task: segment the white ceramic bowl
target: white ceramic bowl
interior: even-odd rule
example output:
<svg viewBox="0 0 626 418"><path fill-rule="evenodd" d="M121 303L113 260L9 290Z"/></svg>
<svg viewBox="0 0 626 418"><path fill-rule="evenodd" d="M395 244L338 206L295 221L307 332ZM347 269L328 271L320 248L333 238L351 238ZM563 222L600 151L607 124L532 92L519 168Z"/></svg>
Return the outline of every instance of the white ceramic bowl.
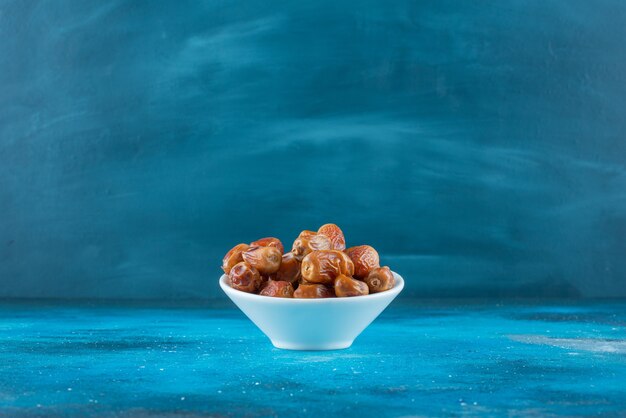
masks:
<svg viewBox="0 0 626 418"><path fill-rule="evenodd" d="M404 282L400 275L394 273L395 287L384 292L363 296L343 298L305 299L276 298L247 293L232 288L227 284L227 275L222 275L219 281L221 288L226 294L271 341L274 346L281 349L302 350L329 350L349 348L354 340L390 303L403 290Z"/></svg>

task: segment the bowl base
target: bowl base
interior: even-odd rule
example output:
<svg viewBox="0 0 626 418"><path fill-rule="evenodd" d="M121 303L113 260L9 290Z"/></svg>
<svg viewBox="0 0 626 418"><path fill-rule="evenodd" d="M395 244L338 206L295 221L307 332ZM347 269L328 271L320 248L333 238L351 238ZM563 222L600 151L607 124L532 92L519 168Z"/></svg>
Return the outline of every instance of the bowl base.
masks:
<svg viewBox="0 0 626 418"><path fill-rule="evenodd" d="M321 351L336 350L347 349L352 345L353 341L332 342L328 343L316 344L296 343L280 341L276 341L272 340L271 342L276 348L288 350L305 351Z"/></svg>

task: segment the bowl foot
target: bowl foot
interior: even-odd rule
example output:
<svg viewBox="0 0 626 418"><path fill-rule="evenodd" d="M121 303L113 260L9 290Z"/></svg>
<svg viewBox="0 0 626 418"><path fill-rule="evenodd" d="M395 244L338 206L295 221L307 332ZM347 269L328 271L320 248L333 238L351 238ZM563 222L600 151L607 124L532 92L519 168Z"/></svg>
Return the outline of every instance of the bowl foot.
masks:
<svg viewBox="0 0 626 418"><path fill-rule="evenodd" d="M337 350L349 348L352 345L353 341L330 342L328 343L317 343L313 344L309 343L297 343L281 341L276 341L272 340L271 342L276 348L288 350L307 351L318 351Z"/></svg>

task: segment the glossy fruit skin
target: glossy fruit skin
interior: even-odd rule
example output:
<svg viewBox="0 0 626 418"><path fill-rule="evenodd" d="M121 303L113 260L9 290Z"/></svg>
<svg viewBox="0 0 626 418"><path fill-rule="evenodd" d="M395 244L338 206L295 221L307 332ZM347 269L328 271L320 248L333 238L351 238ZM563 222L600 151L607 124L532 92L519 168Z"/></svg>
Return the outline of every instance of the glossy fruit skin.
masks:
<svg viewBox="0 0 626 418"><path fill-rule="evenodd" d="M224 272L228 275L233 266L239 262L243 261L242 254L245 251L249 248L249 245L241 243L237 245L227 252L223 259L222 268Z"/></svg>
<svg viewBox="0 0 626 418"><path fill-rule="evenodd" d="M324 235L320 235L313 231L306 230L301 232L297 239L293 242L292 252L301 259L311 252L317 250L330 250L332 246L330 239Z"/></svg>
<svg viewBox="0 0 626 418"><path fill-rule="evenodd" d="M243 260L256 269L263 275L270 275L275 273L279 270L282 258L282 256L279 249L274 247L251 247L242 254Z"/></svg>
<svg viewBox="0 0 626 418"><path fill-rule="evenodd" d="M355 268L354 264L351 259L345 252L341 251L337 251L338 255L342 258L341 270L341 274L342 274L346 275L350 277L354 276Z"/></svg>
<svg viewBox="0 0 626 418"><path fill-rule="evenodd" d="M280 240L278 238L272 237L265 237L250 243L250 247L260 246L263 247L274 247L280 250L281 255L284 254L284 247Z"/></svg>
<svg viewBox="0 0 626 418"><path fill-rule="evenodd" d="M346 297L361 296L369 294L369 290L368 285L364 282L354 279L345 275L339 275L334 282L334 287L335 293L337 297Z"/></svg>
<svg viewBox="0 0 626 418"><path fill-rule="evenodd" d="M368 275L364 280L368 287L370 293L376 293L381 292L392 289L395 284L395 280L393 274L387 265L383 267L377 268L370 271Z"/></svg>
<svg viewBox="0 0 626 418"><path fill-rule="evenodd" d="M351 247L345 250L345 252L353 262L355 267L354 276L360 279L364 279L372 269L380 267L379 260L379 256L377 252L373 247L366 245L361 245L359 246Z"/></svg>
<svg viewBox="0 0 626 418"><path fill-rule="evenodd" d="M288 282L284 281L269 280L258 294L265 296L287 298L293 298L294 290L292 284Z"/></svg>
<svg viewBox="0 0 626 418"><path fill-rule="evenodd" d="M262 281L259 271L253 267L242 261L233 266L228 275L231 288L250 293L255 293L261 285Z"/></svg>
<svg viewBox="0 0 626 418"><path fill-rule="evenodd" d="M341 274L352 275L354 271L354 266L351 260L343 252L335 250L321 250L314 251L305 256L302 262L301 273L304 280L310 283L317 283L321 284L332 285L336 277Z"/></svg>
<svg viewBox="0 0 626 418"><path fill-rule="evenodd" d="M330 298L335 296L332 290L325 286L320 284L309 284L301 283L295 291L293 297L296 298L302 298L306 299L317 298Z"/></svg>
<svg viewBox="0 0 626 418"><path fill-rule="evenodd" d="M296 283L300 279L301 275L301 262L292 252L288 252L282 255L281 264L278 270L275 274L275 279L281 281L286 281L292 283Z"/></svg>
<svg viewBox="0 0 626 418"><path fill-rule="evenodd" d="M335 224L330 223L324 225L319 228L317 232L318 234L327 236L331 240L332 249L342 251L346 249L345 239L344 235L341 229Z"/></svg>

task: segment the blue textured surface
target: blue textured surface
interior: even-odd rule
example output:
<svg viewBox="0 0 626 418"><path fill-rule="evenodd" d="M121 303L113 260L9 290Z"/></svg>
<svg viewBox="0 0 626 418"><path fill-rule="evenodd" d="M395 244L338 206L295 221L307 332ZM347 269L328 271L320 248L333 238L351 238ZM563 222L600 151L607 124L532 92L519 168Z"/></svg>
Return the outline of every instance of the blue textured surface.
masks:
<svg viewBox="0 0 626 418"><path fill-rule="evenodd" d="M180 308L46 306L9 304L0 305L0 416L176 416L302 416L387 417L437 415L581 416L626 414L626 303L610 303L510 305L483 304L425 305L418 307L395 303L359 337L350 349L332 352L292 352L277 350L240 312L223 304L210 307Z"/></svg>
<svg viewBox="0 0 626 418"><path fill-rule="evenodd" d="M290 243L301 230L332 221L344 227L351 244L369 243L380 249L385 261L409 279L404 296L626 296L626 173L626 71L626 2L615 0L390 1L264 1L2 0L0 10L0 297L207 298L217 295L218 260L234 244L273 234Z"/></svg>

